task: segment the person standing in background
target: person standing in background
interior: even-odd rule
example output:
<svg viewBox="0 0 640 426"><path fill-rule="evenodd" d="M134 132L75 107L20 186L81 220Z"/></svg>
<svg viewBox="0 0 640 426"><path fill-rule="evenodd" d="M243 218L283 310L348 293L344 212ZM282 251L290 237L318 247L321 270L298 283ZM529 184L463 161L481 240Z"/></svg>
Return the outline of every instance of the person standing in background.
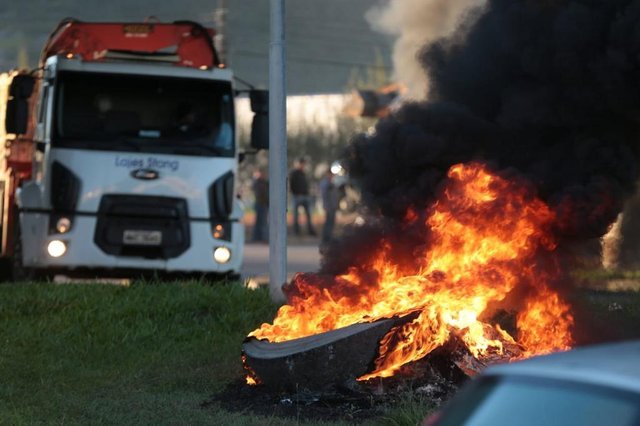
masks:
<svg viewBox="0 0 640 426"><path fill-rule="evenodd" d="M334 182L334 175L329 167L324 177L319 184L323 207L325 214L325 221L323 226L321 244L326 244L331 240L335 224L336 213L338 208L339 198L339 192Z"/></svg>
<svg viewBox="0 0 640 426"><path fill-rule="evenodd" d="M268 221L269 199L269 186L265 174L262 170L259 169L254 172L252 188L254 193L255 203L254 202L255 220L252 239L253 242L268 242Z"/></svg>
<svg viewBox="0 0 640 426"><path fill-rule="evenodd" d="M307 228L309 235L313 236L317 235L313 227L310 208L310 200L309 183L305 172L306 160L305 158L300 158L297 162L293 170L290 172L289 179L290 190L293 197L293 219L294 235L301 235L299 220L299 208L302 207L305 213L307 222Z"/></svg>

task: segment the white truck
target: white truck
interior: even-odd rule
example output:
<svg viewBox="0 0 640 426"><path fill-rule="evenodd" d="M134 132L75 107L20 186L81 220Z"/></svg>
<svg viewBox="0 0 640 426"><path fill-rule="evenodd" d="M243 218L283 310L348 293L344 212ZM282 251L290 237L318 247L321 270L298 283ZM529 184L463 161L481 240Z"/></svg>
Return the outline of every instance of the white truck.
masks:
<svg viewBox="0 0 640 426"><path fill-rule="evenodd" d="M192 275L199 276L238 276L243 258L244 233L241 207L236 195L238 153L234 114L234 76L220 61L212 43L213 30L192 22L158 23L87 23L66 19L54 30L43 50L39 69L31 72L15 71L0 75L0 149L5 151L0 162L2 257L14 280L62 274L70 276ZM268 146L267 119L268 97L264 91L250 90L254 117L251 146L259 150Z"/></svg>

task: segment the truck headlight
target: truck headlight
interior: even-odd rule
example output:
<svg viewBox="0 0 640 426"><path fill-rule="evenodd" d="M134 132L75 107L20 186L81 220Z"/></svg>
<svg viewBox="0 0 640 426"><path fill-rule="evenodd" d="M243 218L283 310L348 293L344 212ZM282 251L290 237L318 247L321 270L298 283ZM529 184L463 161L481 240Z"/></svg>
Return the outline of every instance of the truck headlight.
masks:
<svg viewBox="0 0 640 426"><path fill-rule="evenodd" d="M220 240L231 241L232 239L232 225L230 221L216 222L215 221L211 223L211 234L214 239Z"/></svg>
<svg viewBox="0 0 640 426"><path fill-rule="evenodd" d="M221 239L223 238L225 234L223 225L219 224L216 224L213 230L213 237L216 239Z"/></svg>
<svg viewBox="0 0 640 426"><path fill-rule="evenodd" d="M56 231L61 234L65 233L69 231L71 227L71 221L69 218L65 217L61 217L57 220L56 225Z"/></svg>
<svg viewBox="0 0 640 426"><path fill-rule="evenodd" d="M231 252L228 247L221 246L216 248L215 247L213 254L214 260L218 263L223 264L228 262L231 258Z"/></svg>
<svg viewBox="0 0 640 426"><path fill-rule="evenodd" d="M47 246L47 251L50 256L56 258L63 256L66 253L67 247L66 243L60 240L51 240Z"/></svg>

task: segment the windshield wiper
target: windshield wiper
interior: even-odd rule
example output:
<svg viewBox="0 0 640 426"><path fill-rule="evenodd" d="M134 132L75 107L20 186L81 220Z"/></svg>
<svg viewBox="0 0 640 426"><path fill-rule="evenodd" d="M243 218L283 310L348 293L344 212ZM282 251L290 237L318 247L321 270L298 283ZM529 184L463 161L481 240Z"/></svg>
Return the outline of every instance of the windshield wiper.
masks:
<svg viewBox="0 0 640 426"><path fill-rule="evenodd" d="M58 141L56 145L61 146L67 146L73 148L81 148L102 150L109 151L121 151L152 153L172 154L183 155L209 155L221 157L233 157L233 151L215 146L206 144L186 143L182 141L167 139L152 139L129 137L114 137L101 140L91 139L79 139L75 140L69 139Z"/></svg>
<svg viewBox="0 0 640 426"><path fill-rule="evenodd" d="M114 145L116 145L120 143L127 146L128 147L133 148L134 151L138 152L142 150L142 146L137 139L127 138L120 138L115 141Z"/></svg>
<svg viewBox="0 0 640 426"><path fill-rule="evenodd" d="M71 148L83 148L90 149L107 150L111 151L118 150L118 145L125 145L132 148L134 152L140 150L138 145L132 142L115 139L105 139L101 140L78 138L65 138L67 139L62 139L56 142L55 145L68 147Z"/></svg>
<svg viewBox="0 0 640 426"><path fill-rule="evenodd" d="M177 146L172 146L173 150L176 154L185 153L189 154L192 153L209 154L213 154L217 156L229 156L225 155L225 151L217 147L209 145L179 145Z"/></svg>

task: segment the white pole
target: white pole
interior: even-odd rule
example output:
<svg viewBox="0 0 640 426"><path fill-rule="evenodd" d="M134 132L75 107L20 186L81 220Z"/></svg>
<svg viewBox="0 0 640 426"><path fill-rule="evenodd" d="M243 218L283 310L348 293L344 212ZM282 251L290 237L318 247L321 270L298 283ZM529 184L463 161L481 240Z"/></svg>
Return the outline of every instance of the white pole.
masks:
<svg viewBox="0 0 640 426"><path fill-rule="evenodd" d="M272 300L276 302L283 302L285 298L281 288L287 278L287 224L286 220L287 210L287 146L286 123L286 81L285 58L285 32L284 19L285 13L284 0L271 0L271 17L270 24L271 32L270 55L269 137L270 141L269 154L269 251L270 295Z"/></svg>
<svg viewBox="0 0 640 426"><path fill-rule="evenodd" d="M227 67L229 67L227 41L227 29L226 25L227 21L227 9L226 0L218 0L218 4L216 9L214 12L214 22L216 31L215 40L215 47L217 50L221 62L225 63Z"/></svg>

